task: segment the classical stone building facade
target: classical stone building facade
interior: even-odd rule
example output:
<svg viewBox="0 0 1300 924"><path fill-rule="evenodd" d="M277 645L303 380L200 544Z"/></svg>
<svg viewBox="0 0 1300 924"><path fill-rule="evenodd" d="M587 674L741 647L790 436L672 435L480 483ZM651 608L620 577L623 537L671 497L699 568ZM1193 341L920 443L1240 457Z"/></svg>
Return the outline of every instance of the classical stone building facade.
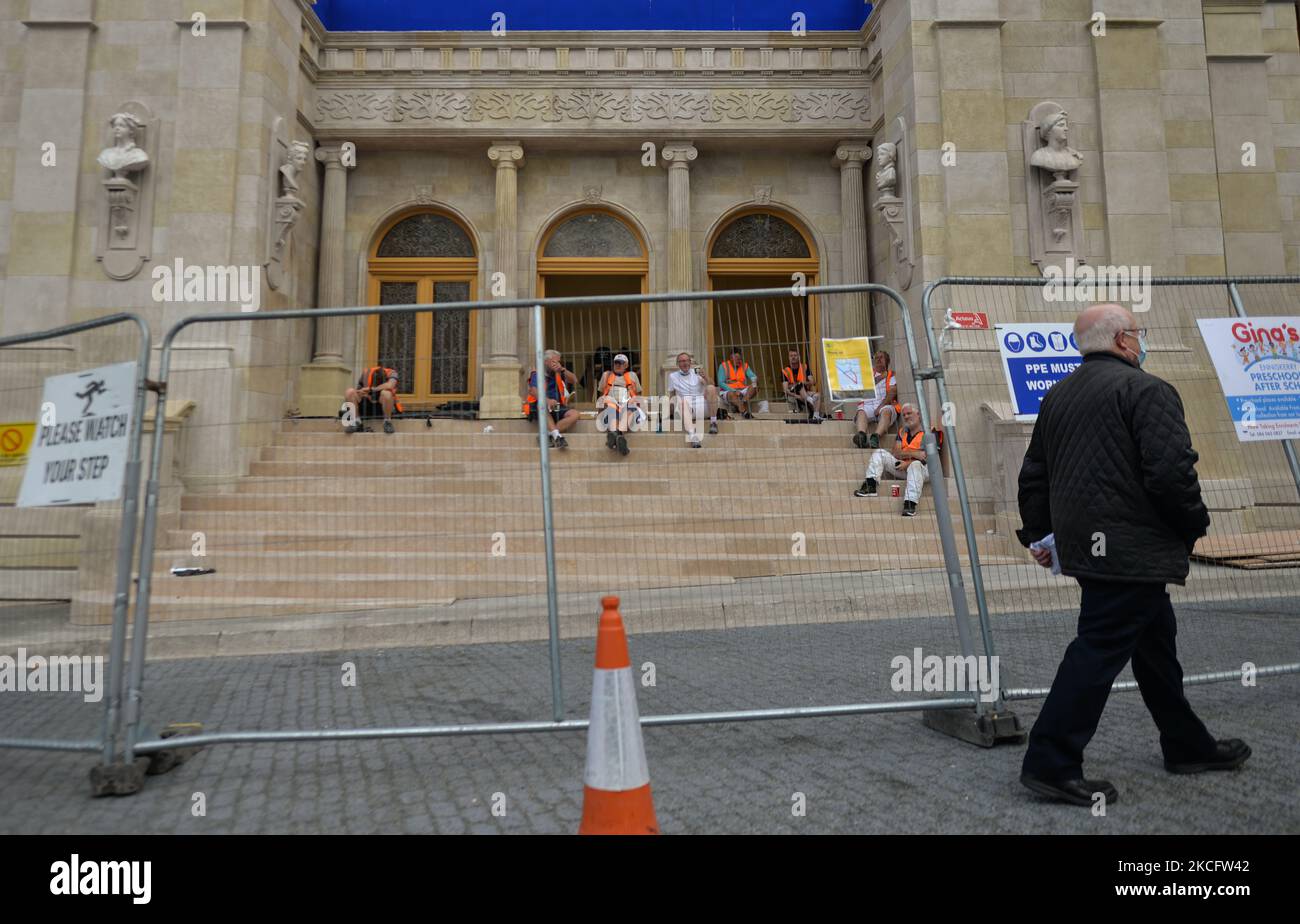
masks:
<svg viewBox="0 0 1300 924"><path fill-rule="evenodd" d="M182 314L232 306L156 300L154 268L173 265L259 267L258 309L722 288L736 285L875 281L901 289L916 313L924 283L944 275L1036 274L1062 260L1149 266L1155 274L1300 272L1300 69L1295 4L1260 0L896 0L811 4L805 31L774 5L769 30L496 31L486 14L481 31L343 31L326 25L365 16L361 0L206 0L200 14L178 0L3 0L0 16L0 334L40 329L123 309L144 313L158 336ZM332 417L344 387L378 357L402 368L411 406L477 400L481 417L519 416L520 372L531 363L525 316L502 311L408 322L368 319L193 328L179 343L169 397L194 403L178 467L188 487L225 483L241 473L286 410ZM706 305L669 304L610 322L608 346L635 348L648 385L680 348L715 359L729 341L761 342L764 329L721 330ZM845 296L795 304L781 336L808 346L820 336L878 334L897 346L901 328L887 303ZM975 445L994 446L1001 411L992 338L959 347L949 363L987 413L968 429ZM1 363L5 382L24 381L99 358L58 343L15 351ZM1162 347L1174 379L1203 380L1204 356L1173 340ZM969 460L976 497L994 502L997 460L986 454ZM980 307L999 321L1023 320L1025 309L1012 300ZM1200 387L1207 421L1222 412L1210 387Z"/></svg>

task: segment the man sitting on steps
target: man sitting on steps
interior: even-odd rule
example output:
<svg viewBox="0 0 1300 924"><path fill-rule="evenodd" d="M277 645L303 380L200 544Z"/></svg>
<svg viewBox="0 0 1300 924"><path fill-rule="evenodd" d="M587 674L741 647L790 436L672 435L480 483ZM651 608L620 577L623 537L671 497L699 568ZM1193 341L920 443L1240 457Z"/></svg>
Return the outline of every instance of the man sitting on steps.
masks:
<svg viewBox="0 0 1300 924"><path fill-rule="evenodd" d="M702 447L702 438L697 426L699 418L707 411L710 419L708 431L712 436L718 434L717 419L718 393L716 388L702 371L693 368L691 353L683 352L676 357L678 368L668 375L668 390L671 410L682 420L689 444L694 448Z"/></svg>
<svg viewBox="0 0 1300 924"><path fill-rule="evenodd" d="M729 359L720 363L717 372L718 387L723 404L728 412L734 410L742 414L745 419L752 419L750 408L750 400L757 392L757 375L742 358L742 353L740 347L733 347Z"/></svg>
<svg viewBox="0 0 1300 924"><path fill-rule="evenodd" d="M599 415L600 426L606 429L606 446L626 456L629 452L626 434L634 424L639 424L646 418L640 400L641 387L637 375L629 369L628 357L620 352L613 359L613 369L604 373L599 384L596 405Z"/></svg>
<svg viewBox="0 0 1300 924"><path fill-rule="evenodd" d="M580 417L577 410L568 406L568 402L576 387L577 381L575 374L563 367L560 353L552 349L543 353L543 360L546 371L546 401L553 425L549 430L550 444L553 448L568 449L567 439L562 434L572 429ZM537 422L537 374L535 370L530 373L528 381L528 394L524 401L523 412L528 421Z"/></svg>
<svg viewBox="0 0 1300 924"><path fill-rule="evenodd" d="M897 420L901 409L898 399L897 382L890 355L882 350L876 353L873 359L874 387L875 394L859 403L855 418L855 431L852 444L858 448L879 449L880 439ZM876 424L874 431L868 435L868 426L873 420Z"/></svg>
<svg viewBox="0 0 1300 924"><path fill-rule="evenodd" d="M808 420L818 422L822 419L817 410L819 395L815 390L815 381L812 373L802 361L798 350L791 348L789 352L789 365L782 370L784 391L791 411L807 410Z"/></svg>
<svg viewBox="0 0 1300 924"><path fill-rule="evenodd" d="M922 447L924 434L917 408L911 404L904 404L901 409L903 425L898 431L893 454L881 448L873 452L866 471L865 479L861 487L853 493L858 497L877 497L877 484L883 473L893 478L906 480L902 517L914 517L923 485L930 479L926 461L926 453ZM940 429L934 428L937 444L941 449L943 433Z"/></svg>
<svg viewBox="0 0 1300 924"><path fill-rule="evenodd" d="M399 414L403 410L396 398L398 383L398 377L395 369L377 365L371 368L360 377L355 388L346 390L344 403L339 412L345 434L357 433L366 430L361 420L382 415L384 419L383 429L386 434L393 434L392 414L395 409Z"/></svg>

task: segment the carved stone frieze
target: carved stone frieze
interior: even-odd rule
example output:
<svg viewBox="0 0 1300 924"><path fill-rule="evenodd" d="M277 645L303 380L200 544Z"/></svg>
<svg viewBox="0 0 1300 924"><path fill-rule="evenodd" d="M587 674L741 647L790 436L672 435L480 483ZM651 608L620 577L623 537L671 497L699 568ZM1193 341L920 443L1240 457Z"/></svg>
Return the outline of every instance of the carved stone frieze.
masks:
<svg viewBox="0 0 1300 924"><path fill-rule="evenodd" d="M460 124L471 128L477 123L608 125L645 123L714 125L860 123L869 119L870 89L842 88L770 89L486 89L322 90L316 101L315 121L320 128L364 127L368 124Z"/></svg>

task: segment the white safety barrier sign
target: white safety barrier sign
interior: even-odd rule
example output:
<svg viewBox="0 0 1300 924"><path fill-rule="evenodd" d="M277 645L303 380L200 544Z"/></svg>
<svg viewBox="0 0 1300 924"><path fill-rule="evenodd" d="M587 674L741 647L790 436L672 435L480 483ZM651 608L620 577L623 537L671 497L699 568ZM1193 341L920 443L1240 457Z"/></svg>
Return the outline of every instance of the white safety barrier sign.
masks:
<svg viewBox="0 0 1300 924"><path fill-rule="evenodd" d="M135 395L136 362L125 362L82 372L48 377L45 381L42 403L17 502L18 507L51 506L116 500L121 498L128 455Z"/></svg>

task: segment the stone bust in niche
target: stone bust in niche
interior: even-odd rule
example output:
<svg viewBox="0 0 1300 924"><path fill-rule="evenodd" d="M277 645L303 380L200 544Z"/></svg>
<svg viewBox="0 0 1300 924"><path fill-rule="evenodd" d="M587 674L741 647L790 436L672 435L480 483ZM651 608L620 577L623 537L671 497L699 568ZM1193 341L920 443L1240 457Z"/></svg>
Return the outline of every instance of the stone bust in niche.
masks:
<svg viewBox="0 0 1300 924"><path fill-rule="evenodd" d="M896 145L891 142L884 142L876 146L875 153L878 163L878 168L875 175L876 186L881 195L887 197L894 197L897 183L896 156Z"/></svg>
<svg viewBox="0 0 1300 924"><path fill-rule="evenodd" d="M148 164L149 160L148 154L136 144L137 133L143 128L143 124L131 113L120 112L113 115L109 120L115 145L104 149L98 156L97 162L103 167L113 173L114 178L124 178L126 174L142 171Z"/></svg>
<svg viewBox="0 0 1300 924"><path fill-rule="evenodd" d="M310 147L306 142L293 141L285 154L283 164L279 169L283 195L297 197L299 190L297 179L299 174L305 165L310 154Z"/></svg>
<svg viewBox="0 0 1300 924"><path fill-rule="evenodd" d="M1082 155L1068 145L1068 114L1064 109L1046 114L1038 126L1038 136L1044 144L1030 155L1030 165L1049 171L1058 176L1079 169L1083 162Z"/></svg>

